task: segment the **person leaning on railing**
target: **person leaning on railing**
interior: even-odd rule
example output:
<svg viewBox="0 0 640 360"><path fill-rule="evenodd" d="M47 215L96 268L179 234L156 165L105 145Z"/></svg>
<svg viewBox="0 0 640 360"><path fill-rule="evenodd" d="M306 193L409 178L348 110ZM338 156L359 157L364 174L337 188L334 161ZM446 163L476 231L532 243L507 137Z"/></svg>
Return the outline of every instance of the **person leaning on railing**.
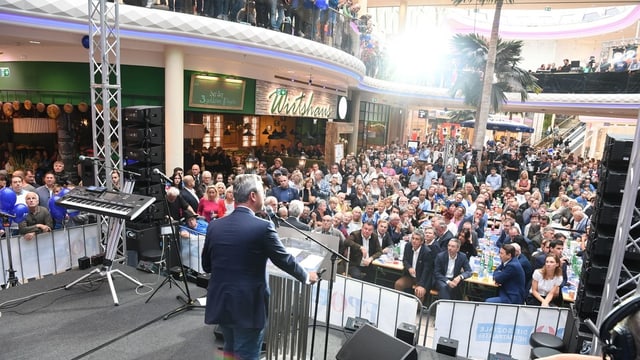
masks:
<svg viewBox="0 0 640 360"><path fill-rule="evenodd" d="M51 232L53 228L53 220L48 209L39 205L39 197L37 193L33 192L28 192L25 197L25 199L29 212L24 220L19 223L19 234L24 236L24 240L32 240L38 233Z"/></svg>

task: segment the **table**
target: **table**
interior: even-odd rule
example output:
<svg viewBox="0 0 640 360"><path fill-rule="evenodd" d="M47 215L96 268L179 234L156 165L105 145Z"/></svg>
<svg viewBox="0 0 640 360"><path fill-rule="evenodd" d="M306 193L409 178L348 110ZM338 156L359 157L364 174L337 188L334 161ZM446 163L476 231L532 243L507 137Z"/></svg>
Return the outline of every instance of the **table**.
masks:
<svg viewBox="0 0 640 360"><path fill-rule="evenodd" d="M373 261L372 263L375 268L374 281L375 284L385 286L393 289L394 287L395 281L403 275L404 267L402 261L398 260L389 261L378 258Z"/></svg>
<svg viewBox="0 0 640 360"><path fill-rule="evenodd" d="M463 299L471 301L478 301L483 302L486 298L496 296L497 292L499 286L495 282L492 277L479 277L477 278L471 277L465 279L465 285L463 289Z"/></svg>

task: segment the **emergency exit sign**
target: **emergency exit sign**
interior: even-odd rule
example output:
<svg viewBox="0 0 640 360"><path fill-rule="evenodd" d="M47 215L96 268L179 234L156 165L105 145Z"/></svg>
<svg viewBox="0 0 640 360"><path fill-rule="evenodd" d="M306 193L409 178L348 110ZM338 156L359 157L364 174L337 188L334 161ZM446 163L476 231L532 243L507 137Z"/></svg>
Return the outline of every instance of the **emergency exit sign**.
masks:
<svg viewBox="0 0 640 360"><path fill-rule="evenodd" d="M10 69L7 67L0 67L0 77L9 77L10 75Z"/></svg>

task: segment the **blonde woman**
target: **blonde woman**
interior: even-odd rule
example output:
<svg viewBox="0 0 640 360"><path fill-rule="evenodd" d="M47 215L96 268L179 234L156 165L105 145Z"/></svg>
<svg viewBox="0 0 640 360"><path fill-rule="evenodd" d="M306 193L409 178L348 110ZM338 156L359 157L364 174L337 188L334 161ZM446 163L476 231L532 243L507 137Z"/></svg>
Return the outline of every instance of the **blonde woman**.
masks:
<svg viewBox="0 0 640 360"><path fill-rule="evenodd" d="M235 203L233 191L233 186L229 186L225 191L224 203L225 209L225 214L227 215L231 213L235 210Z"/></svg>
<svg viewBox="0 0 640 360"><path fill-rule="evenodd" d="M198 207L197 212L200 216L204 216L207 222L217 218L221 218L225 215L226 211L226 207L223 199L219 197L218 191L215 185L209 185L206 190L205 196L200 199Z"/></svg>

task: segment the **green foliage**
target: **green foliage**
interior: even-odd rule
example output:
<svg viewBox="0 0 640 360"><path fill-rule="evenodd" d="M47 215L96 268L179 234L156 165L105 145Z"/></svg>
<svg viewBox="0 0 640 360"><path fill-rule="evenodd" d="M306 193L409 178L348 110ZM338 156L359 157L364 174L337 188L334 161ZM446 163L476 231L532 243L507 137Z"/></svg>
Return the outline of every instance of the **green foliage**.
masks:
<svg viewBox="0 0 640 360"><path fill-rule="evenodd" d="M480 103L482 96L482 88L483 76L487 61L489 44L486 38L477 34L456 34L452 40L452 57L458 72L456 79L450 90L451 96L463 96L465 104L477 107ZM504 41L498 38L494 80L490 103L492 112L500 112L501 105L506 102L506 92L518 92L523 102L527 100L529 91L537 93L542 90L537 83L537 78L527 71L517 66L522 60L520 55L522 50L523 42L519 40Z"/></svg>

